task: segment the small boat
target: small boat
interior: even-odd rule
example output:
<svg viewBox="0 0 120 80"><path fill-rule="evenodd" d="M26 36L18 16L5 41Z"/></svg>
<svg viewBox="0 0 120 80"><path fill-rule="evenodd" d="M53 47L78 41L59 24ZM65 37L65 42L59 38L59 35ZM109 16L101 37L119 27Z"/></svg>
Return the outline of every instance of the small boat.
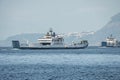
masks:
<svg viewBox="0 0 120 80"><path fill-rule="evenodd" d="M39 38L37 43L33 43L25 42L27 43L22 43L18 40L12 40L12 44L13 48L24 49L82 49L87 48L88 44L88 41L87 40L83 40L79 42L75 43L73 42L70 44L65 44L64 42L64 38L62 36L58 35L56 35L56 33L51 30L53 29L50 29L48 33L47 31L47 33L43 38Z"/></svg>
<svg viewBox="0 0 120 80"><path fill-rule="evenodd" d="M108 37L107 37L106 41L102 41L101 43L101 47L120 47L120 41L119 41L116 39L111 35Z"/></svg>

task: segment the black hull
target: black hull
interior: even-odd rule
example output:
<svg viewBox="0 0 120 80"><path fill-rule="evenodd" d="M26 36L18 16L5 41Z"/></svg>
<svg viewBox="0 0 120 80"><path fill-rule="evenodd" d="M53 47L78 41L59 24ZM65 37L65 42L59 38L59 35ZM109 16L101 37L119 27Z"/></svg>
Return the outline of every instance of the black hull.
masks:
<svg viewBox="0 0 120 80"><path fill-rule="evenodd" d="M36 50L42 50L46 49L47 50L51 49L55 50L60 49L83 49L87 47L53 47L55 48L51 47L52 48L48 47L50 48L45 48L33 47L19 47L19 49L23 49Z"/></svg>

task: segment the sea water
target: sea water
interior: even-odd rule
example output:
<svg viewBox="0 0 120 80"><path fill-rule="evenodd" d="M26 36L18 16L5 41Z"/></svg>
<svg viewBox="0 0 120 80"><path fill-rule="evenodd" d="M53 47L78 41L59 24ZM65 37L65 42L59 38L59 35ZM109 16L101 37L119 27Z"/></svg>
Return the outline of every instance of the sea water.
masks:
<svg viewBox="0 0 120 80"><path fill-rule="evenodd" d="M81 49L59 50L22 50L10 48L5 48L1 47L0 50L0 80L120 80L120 48L106 48L94 47L90 47L85 49Z"/></svg>

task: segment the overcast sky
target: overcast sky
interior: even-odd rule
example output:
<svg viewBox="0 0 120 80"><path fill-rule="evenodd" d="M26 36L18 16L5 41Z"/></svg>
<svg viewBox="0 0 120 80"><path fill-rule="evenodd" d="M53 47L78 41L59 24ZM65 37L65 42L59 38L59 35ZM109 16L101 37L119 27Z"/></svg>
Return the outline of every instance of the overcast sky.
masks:
<svg viewBox="0 0 120 80"><path fill-rule="evenodd" d="M92 31L96 31L100 29L109 21L112 16L120 12L120 0L0 0L0 40L2 40L8 37L9 36L24 33L39 33L48 31L52 26L53 30L59 33L74 32Z"/></svg>

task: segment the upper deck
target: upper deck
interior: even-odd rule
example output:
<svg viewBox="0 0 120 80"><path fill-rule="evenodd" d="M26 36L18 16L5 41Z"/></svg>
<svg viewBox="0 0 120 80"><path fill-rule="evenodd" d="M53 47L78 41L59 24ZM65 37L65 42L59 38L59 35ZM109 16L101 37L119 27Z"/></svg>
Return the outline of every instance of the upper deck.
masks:
<svg viewBox="0 0 120 80"><path fill-rule="evenodd" d="M38 39L39 43L42 45L60 45L64 43L64 41L63 37L56 35L55 32L51 31L53 30L51 28L48 33L47 31L47 34L42 38Z"/></svg>

